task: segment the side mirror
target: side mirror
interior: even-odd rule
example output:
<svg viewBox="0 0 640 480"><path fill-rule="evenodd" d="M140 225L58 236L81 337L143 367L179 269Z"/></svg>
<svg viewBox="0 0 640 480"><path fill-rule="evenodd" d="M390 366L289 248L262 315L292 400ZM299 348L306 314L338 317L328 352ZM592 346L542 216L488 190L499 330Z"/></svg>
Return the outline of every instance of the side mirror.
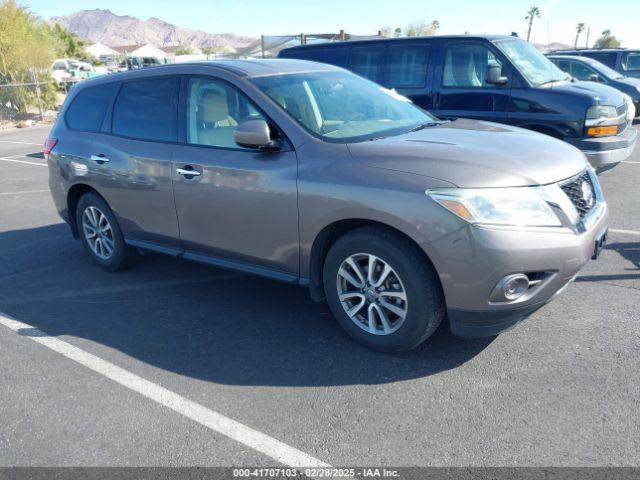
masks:
<svg viewBox="0 0 640 480"><path fill-rule="evenodd" d="M600 76L596 74L591 74L590 76L589 74L588 80L592 82L602 82L602 80Z"/></svg>
<svg viewBox="0 0 640 480"><path fill-rule="evenodd" d="M487 75L486 82L487 83L495 85L503 85L508 82L508 78L503 76L502 75L502 67L497 64L488 65L489 67Z"/></svg>
<svg viewBox="0 0 640 480"><path fill-rule="evenodd" d="M269 127L266 121L259 119L254 120L249 120L241 123L235 128L234 139L237 144L243 147L250 148L254 148L262 150L279 150L279 145L271 139Z"/></svg>

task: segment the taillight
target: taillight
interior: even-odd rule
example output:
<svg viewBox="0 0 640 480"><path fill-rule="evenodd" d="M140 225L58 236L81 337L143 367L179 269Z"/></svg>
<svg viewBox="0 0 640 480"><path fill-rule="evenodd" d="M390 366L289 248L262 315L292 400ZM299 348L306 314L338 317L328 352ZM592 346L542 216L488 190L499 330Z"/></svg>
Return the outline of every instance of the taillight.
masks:
<svg viewBox="0 0 640 480"><path fill-rule="evenodd" d="M56 145L58 141L57 139L48 137L50 138L48 138L45 140L43 153L46 159Z"/></svg>

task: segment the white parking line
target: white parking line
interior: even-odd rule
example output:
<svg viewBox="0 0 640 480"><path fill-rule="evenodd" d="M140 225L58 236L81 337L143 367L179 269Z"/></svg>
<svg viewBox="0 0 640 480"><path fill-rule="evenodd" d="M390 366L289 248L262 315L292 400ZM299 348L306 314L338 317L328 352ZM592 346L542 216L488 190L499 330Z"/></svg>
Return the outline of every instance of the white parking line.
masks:
<svg viewBox="0 0 640 480"><path fill-rule="evenodd" d="M27 145L35 145L42 146L42 143L37 143L20 141L6 140L0 140L0 143L22 144Z"/></svg>
<svg viewBox="0 0 640 480"><path fill-rule="evenodd" d="M49 192L49 190L31 190L29 191L6 192L0 192L0 196L11 196L16 195L31 194Z"/></svg>
<svg viewBox="0 0 640 480"><path fill-rule="evenodd" d="M310 467L329 467L331 466L303 452L280 441L188 399L176 393L57 338L51 336L32 326L9 317L0 312L0 324L86 367L111 380L210 429L234 440L263 454L282 464L295 468Z"/></svg>
<svg viewBox="0 0 640 480"><path fill-rule="evenodd" d="M640 164L640 161L623 161L620 163L635 164Z"/></svg>
<svg viewBox="0 0 640 480"><path fill-rule="evenodd" d="M46 167L47 165L46 163L34 162L19 160L11 158L4 157L0 157L0 160L10 162L25 164L37 165Z"/></svg>
<svg viewBox="0 0 640 480"><path fill-rule="evenodd" d="M617 229L611 228L610 227L609 232L624 234L636 235L640 235L640 231L629 230L621 229Z"/></svg>

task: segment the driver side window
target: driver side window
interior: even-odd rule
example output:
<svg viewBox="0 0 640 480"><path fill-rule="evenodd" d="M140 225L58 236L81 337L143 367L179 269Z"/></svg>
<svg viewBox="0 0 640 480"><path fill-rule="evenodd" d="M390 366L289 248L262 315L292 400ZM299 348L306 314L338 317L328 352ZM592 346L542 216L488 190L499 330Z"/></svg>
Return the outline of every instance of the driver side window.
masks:
<svg viewBox="0 0 640 480"><path fill-rule="evenodd" d="M596 71L585 65L579 62L572 61L571 64L571 75L577 79L583 81L589 81L591 76L594 75L598 76Z"/></svg>
<svg viewBox="0 0 640 480"><path fill-rule="evenodd" d="M266 120L251 101L243 94L235 88L224 82L216 80L203 78L190 78L188 82L187 95L187 143L192 144L225 148L244 149L235 142L234 137L235 127L244 121L258 119Z"/></svg>
<svg viewBox="0 0 640 480"><path fill-rule="evenodd" d="M476 44L459 44L447 46L443 76L443 86L448 87L454 87L471 88L494 87L486 82L489 66L496 64L502 66L501 62L496 58L492 51L484 45Z"/></svg>

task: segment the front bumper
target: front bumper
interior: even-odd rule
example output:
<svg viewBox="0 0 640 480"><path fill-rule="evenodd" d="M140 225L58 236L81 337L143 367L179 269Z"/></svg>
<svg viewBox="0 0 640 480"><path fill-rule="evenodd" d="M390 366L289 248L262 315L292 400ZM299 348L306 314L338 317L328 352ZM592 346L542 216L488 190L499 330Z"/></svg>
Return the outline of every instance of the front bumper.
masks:
<svg viewBox="0 0 640 480"><path fill-rule="evenodd" d="M565 139L571 144L583 151L592 166L597 172L601 172L610 168L630 157L633 152L637 142L638 132L634 127L630 125L621 134L614 136L583 139Z"/></svg>
<svg viewBox="0 0 640 480"><path fill-rule="evenodd" d="M590 220L588 229L580 233L566 228L558 229L514 229L467 226L432 243L429 254L439 274L445 296L451 331L456 335L474 337L495 335L513 326L530 315L551 300L574 280L583 266L592 258L597 240L606 234L608 222L608 209L603 201L598 212ZM509 273L545 272L545 279L516 300L509 302L491 302L489 298L494 286Z"/></svg>

